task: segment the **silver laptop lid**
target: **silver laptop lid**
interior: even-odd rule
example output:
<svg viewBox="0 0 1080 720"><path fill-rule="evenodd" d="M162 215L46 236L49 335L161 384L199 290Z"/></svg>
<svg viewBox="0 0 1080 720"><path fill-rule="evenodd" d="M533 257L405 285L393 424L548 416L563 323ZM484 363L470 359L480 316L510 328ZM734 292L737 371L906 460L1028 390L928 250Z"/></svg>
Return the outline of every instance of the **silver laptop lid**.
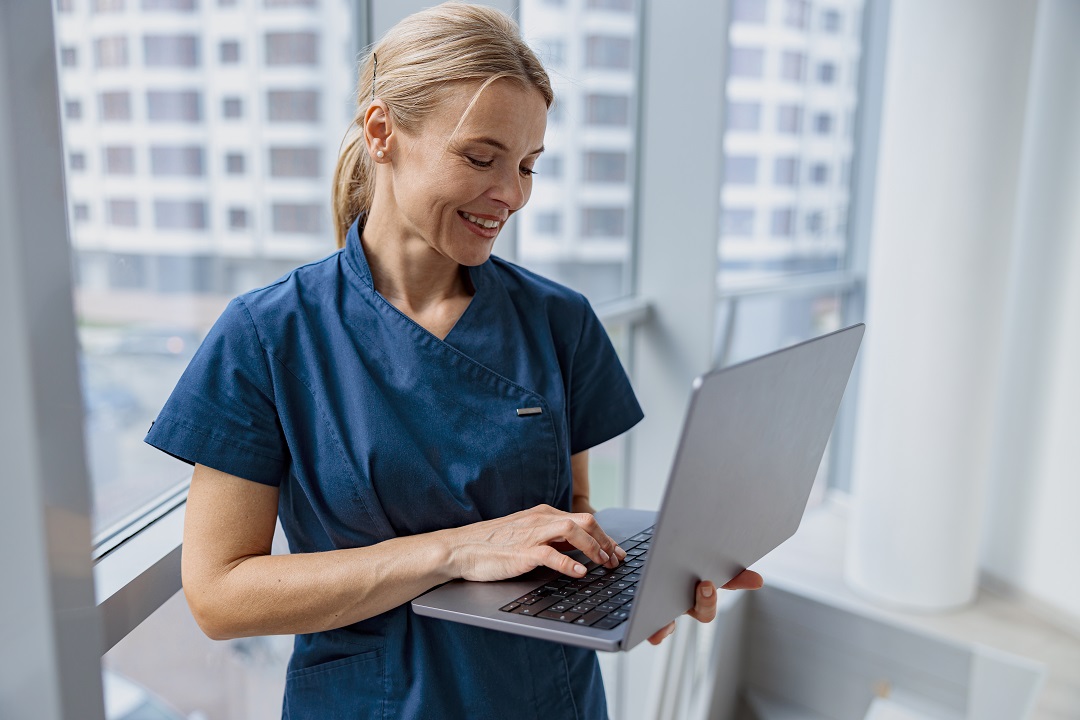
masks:
<svg viewBox="0 0 1080 720"><path fill-rule="evenodd" d="M657 522L649 558L622 647L633 647L686 609L699 579L713 579L723 584L790 537L798 528L866 327L860 324L751 360L708 373L697 380Z"/></svg>

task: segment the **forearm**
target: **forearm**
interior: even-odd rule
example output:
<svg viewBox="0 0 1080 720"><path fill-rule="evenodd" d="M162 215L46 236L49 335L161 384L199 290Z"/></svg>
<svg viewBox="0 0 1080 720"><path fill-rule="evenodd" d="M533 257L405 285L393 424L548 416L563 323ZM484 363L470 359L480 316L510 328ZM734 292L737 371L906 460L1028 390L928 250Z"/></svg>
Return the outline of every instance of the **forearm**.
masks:
<svg viewBox="0 0 1080 720"><path fill-rule="evenodd" d="M257 555L237 560L214 578L192 577L185 566L185 591L196 618L206 634L215 639L260 635L312 633L341 627L378 615L404 603L454 576L447 543L440 532L388 540L369 547L290 555Z"/></svg>

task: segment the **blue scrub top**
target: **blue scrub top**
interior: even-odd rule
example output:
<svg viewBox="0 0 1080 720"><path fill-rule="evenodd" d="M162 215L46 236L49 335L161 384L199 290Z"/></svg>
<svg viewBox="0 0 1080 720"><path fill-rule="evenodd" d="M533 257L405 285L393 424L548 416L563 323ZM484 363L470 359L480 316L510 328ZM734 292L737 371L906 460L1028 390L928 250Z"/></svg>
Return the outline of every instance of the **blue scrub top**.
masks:
<svg viewBox="0 0 1080 720"><path fill-rule="evenodd" d="M279 516L293 554L371 545L392 538L492 519L544 503L569 511L572 496L570 457L625 432L642 418L642 412L604 328L583 296L496 257L467 270L476 294L450 333L441 341L376 293L360 239L360 220L348 231L346 248L233 300L207 336L147 435L146 442L180 459L280 488ZM607 718L605 698L595 652L419 616L407 604L341 629L297 636L287 675L283 718L494 718ZM518 417L517 408L541 407L542 413Z"/></svg>

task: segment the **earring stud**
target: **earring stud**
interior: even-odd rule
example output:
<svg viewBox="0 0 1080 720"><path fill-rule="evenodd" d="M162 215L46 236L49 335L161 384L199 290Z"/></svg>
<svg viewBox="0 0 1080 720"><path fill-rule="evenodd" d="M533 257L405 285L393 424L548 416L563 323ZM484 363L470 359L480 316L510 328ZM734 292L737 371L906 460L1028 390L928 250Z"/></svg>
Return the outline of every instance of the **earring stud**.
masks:
<svg viewBox="0 0 1080 720"><path fill-rule="evenodd" d="M383 150L379 150L376 152L376 156L381 159L382 158L384 157L384 152Z"/></svg>

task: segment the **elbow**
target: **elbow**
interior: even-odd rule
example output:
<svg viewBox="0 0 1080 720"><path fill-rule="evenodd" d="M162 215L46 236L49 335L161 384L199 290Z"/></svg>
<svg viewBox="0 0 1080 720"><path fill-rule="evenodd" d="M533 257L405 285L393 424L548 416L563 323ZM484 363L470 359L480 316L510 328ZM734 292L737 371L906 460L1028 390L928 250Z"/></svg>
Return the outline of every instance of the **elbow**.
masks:
<svg viewBox="0 0 1080 720"><path fill-rule="evenodd" d="M228 612L229 603L217 589L210 587L203 587L198 583L190 582L188 578L184 578L183 589L189 609L198 626L209 639L217 641L233 639L243 636Z"/></svg>

